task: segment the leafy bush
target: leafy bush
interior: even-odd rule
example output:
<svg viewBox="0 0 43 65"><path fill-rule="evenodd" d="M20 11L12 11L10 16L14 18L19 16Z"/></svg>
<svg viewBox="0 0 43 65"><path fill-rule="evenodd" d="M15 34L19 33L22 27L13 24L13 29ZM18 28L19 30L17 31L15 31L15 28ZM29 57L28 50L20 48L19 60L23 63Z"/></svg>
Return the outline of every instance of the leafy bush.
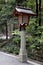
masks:
<svg viewBox="0 0 43 65"><path fill-rule="evenodd" d="M20 36L15 36L13 39L13 41L15 44L16 45L19 47L20 47Z"/></svg>
<svg viewBox="0 0 43 65"><path fill-rule="evenodd" d="M19 48L16 46L14 49L13 53L17 55L19 54Z"/></svg>
<svg viewBox="0 0 43 65"><path fill-rule="evenodd" d="M20 42L20 36L16 36L16 34L13 39L5 45L3 46L2 50L9 53L13 53L17 55L18 54L19 54Z"/></svg>
<svg viewBox="0 0 43 65"><path fill-rule="evenodd" d="M30 41L29 39L29 43L30 43L28 47L27 46L27 50L28 56L34 59L39 60L39 58L41 62L43 59L43 26L39 26L38 23L34 22L32 22L32 24L31 22L29 26L27 26L26 30L28 34L28 38L30 34L31 38L32 37Z"/></svg>

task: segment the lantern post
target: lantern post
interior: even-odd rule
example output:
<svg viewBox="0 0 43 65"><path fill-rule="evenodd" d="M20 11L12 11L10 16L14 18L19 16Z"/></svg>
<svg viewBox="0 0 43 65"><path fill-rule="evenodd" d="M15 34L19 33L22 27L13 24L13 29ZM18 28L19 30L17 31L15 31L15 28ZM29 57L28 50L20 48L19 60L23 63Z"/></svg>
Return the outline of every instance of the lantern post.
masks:
<svg viewBox="0 0 43 65"><path fill-rule="evenodd" d="M26 37L25 28L25 22L24 24L20 24L20 28L21 34L21 41L20 50L19 57L21 62L27 62L27 55L26 48L26 44L25 35Z"/></svg>
<svg viewBox="0 0 43 65"><path fill-rule="evenodd" d="M21 41L20 48L19 57L21 62L27 62L27 57L26 44L26 39L25 41L26 34L25 29L29 22L30 18L30 16L36 16L36 14L30 9L18 6L16 8L15 6L14 14L14 18L16 16L18 19L19 25L19 29L21 32Z"/></svg>

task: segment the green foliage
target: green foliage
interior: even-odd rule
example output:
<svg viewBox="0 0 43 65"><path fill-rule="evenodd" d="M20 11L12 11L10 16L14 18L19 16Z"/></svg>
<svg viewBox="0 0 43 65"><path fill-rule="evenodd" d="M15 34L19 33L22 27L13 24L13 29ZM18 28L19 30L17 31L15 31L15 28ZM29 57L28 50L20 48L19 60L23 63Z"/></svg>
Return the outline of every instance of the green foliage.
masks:
<svg viewBox="0 0 43 65"><path fill-rule="evenodd" d="M6 3L11 4L15 4L15 0L0 0L0 4L5 4Z"/></svg>
<svg viewBox="0 0 43 65"><path fill-rule="evenodd" d="M31 36L27 36L26 39L26 44L29 45L30 45L30 44L32 41L32 37Z"/></svg>
<svg viewBox="0 0 43 65"><path fill-rule="evenodd" d="M19 35L14 37L13 41L18 44L20 43L20 36Z"/></svg>
<svg viewBox="0 0 43 65"><path fill-rule="evenodd" d="M9 3L4 4L6 3L0 4L0 22L7 20L12 21L10 20L14 20L14 18L12 16L15 3L13 2L16 0L8 0L12 3L14 3L14 5L12 4L7 4Z"/></svg>
<svg viewBox="0 0 43 65"><path fill-rule="evenodd" d="M20 44L20 36L15 35L13 39L9 40L6 44L5 42L5 46L3 43L3 48L1 43L0 45L0 49L6 52L11 53L18 55L19 54Z"/></svg>
<svg viewBox="0 0 43 65"><path fill-rule="evenodd" d="M27 3L27 7L30 7L34 12L35 8L35 0L34 1L32 0L28 0ZM34 3L34 4L33 5L33 3Z"/></svg>
<svg viewBox="0 0 43 65"><path fill-rule="evenodd" d="M4 0L0 0L0 4L3 4L4 2Z"/></svg>
<svg viewBox="0 0 43 65"><path fill-rule="evenodd" d="M42 30L43 30L41 26L37 25L39 24L35 22L31 23L30 23L29 27L28 25L26 29L27 33L30 33L31 35L36 37L41 35L42 34Z"/></svg>
<svg viewBox="0 0 43 65"><path fill-rule="evenodd" d="M15 47L13 53L17 55L19 54L19 48Z"/></svg>
<svg viewBox="0 0 43 65"><path fill-rule="evenodd" d="M6 2L8 3L5 3L5 0L4 1L4 2L0 4L0 23L2 26L1 25L2 29L1 32L2 30L2 34L4 30L4 33L6 29L7 31L7 22L9 22L14 23L11 21L14 21L13 12L14 7L15 3L14 4L15 0L13 1L14 0L9 0L9 2L10 3ZM13 4L10 4L11 3ZM4 25L4 26L3 27L3 25ZM7 1L8 1L8 0L7 0Z"/></svg>
<svg viewBox="0 0 43 65"><path fill-rule="evenodd" d="M29 58L31 55L31 58L35 59L39 58L40 60L41 61L42 61L43 55L43 26L39 26L38 23L36 23L35 19L34 22L30 21L30 24L31 25L27 26L26 30L28 34L28 37L30 35L32 37L30 42L27 44L30 46L27 46L27 51ZM29 43L30 43L30 44L29 45ZM29 51L29 52L28 53L28 51Z"/></svg>
<svg viewBox="0 0 43 65"><path fill-rule="evenodd" d="M16 2L18 5L22 5L22 3L23 3L27 0L16 0Z"/></svg>
<svg viewBox="0 0 43 65"><path fill-rule="evenodd" d="M2 48L2 50L6 52L11 53L18 55L19 53L19 49L16 45L12 45L12 48L11 45L9 47L8 45Z"/></svg>
<svg viewBox="0 0 43 65"><path fill-rule="evenodd" d="M15 4L15 1L17 0L7 0L7 3L11 4Z"/></svg>
<svg viewBox="0 0 43 65"><path fill-rule="evenodd" d="M22 4L22 6L29 8L31 8L34 12L35 10L35 4L36 6L35 0L34 1L32 0L25 0ZM34 4L33 5L33 3L34 3Z"/></svg>

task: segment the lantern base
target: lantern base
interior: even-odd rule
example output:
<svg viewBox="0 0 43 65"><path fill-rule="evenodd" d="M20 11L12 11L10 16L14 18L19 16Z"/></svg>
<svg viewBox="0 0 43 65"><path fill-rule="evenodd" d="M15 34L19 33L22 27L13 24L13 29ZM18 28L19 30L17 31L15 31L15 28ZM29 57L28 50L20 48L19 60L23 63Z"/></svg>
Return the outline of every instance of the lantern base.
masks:
<svg viewBox="0 0 43 65"><path fill-rule="evenodd" d="M20 62L27 62L27 56L26 49L20 49L19 58Z"/></svg>

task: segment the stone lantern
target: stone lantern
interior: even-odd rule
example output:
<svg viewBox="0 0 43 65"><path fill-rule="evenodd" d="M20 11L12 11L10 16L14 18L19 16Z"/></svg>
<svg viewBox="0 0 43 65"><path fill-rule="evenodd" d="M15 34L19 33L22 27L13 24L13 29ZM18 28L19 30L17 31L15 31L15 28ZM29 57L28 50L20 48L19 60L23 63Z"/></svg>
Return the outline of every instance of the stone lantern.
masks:
<svg viewBox="0 0 43 65"><path fill-rule="evenodd" d="M30 16L36 16L36 14L30 9L18 6L16 8L15 6L14 14L13 14L15 18L15 15L18 19L19 24L19 28L21 32L21 39L20 50L19 57L21 62L27 62L27 55L26 48L26 44L25 35L26 37L25 31L25 27L29 24Z"/></svg>

